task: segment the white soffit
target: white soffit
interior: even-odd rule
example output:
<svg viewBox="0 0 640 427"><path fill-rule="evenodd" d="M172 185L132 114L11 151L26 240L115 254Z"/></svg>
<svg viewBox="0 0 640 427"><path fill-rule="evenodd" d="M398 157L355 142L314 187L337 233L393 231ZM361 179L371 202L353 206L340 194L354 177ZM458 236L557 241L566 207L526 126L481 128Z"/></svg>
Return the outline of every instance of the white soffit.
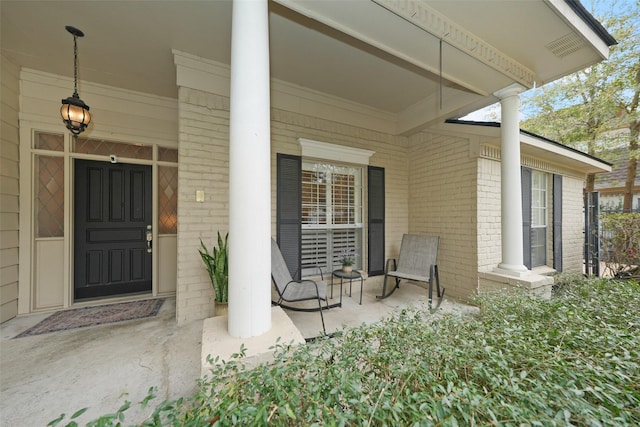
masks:
<svg viewBox="0 0 640 427"><path fill-rule="evenodd" d="M370 158L376 151L361 149L307 139L299 138L298 141L302 149L302 156L305 157L323 159L356 164L369 165Z"/></svg>

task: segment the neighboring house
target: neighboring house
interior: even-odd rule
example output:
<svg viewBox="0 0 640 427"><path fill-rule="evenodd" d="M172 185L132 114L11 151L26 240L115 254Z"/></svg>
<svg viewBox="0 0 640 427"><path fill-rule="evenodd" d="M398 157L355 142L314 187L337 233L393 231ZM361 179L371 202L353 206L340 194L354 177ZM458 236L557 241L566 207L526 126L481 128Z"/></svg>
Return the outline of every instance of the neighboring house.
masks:
<svg viewBox="0 0 640 427"><path fill-rule="evenodd" d="M581 191L586 173L609 171L605 162L518 130L518 93L606 59L614 39L575 0L446 2L378 0L330 1L281 0L268 2L234 1L234 34L231 30L231 1L138 2L2 1L2 321L17 315L146 296L176 295L176 318L181 323L212 315L212 291L197 252L201 238L210 245L217 231L229 231L230 261L229 332L234 336L257 336L270 328L270 236L277 238L291 268L319 262L330 272L342 247L354 247L360 254L357 267L370 273L365 286L379 286L385 258L397 255L403 232L440 235L439 260L440 278L450 298L467 299L479 290L510 285L549 289L549 280L528 267L581 270ZM93 123L76 140L65 130L58 113L61 101L73 92L71 38L63 26L69 24L80 26L87 36L78 40L80 96L91 108ZM498 101L502 104L502 127L444 122ZM147 252L146 225L152 239L152 252ZM523 220L531 230L523 234Z"/></svg>
<svg viewBox="0 0 640 427"><path fill-rule="evenodd" d="M622 211L627 172L629 157L629 148L625 146L613 149L611 153L612 160L612 171L596 175L595 190L600 193L599 198L601 210L612 212ZM633 195L632 210L636 212L640 212L640 168L637 169L633 188Z"/></svg>

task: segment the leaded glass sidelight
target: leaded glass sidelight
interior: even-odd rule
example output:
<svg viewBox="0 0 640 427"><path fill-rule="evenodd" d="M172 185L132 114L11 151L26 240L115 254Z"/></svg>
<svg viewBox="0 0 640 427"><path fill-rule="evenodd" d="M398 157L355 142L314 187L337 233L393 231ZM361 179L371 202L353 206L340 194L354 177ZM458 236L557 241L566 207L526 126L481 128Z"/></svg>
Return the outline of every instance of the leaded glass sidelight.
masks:
<svg viewBox="0 0 640 427"><path fill-rule="evenodd" d="M158 166L158 234L177 234L177 206L178 184L178 171L177 167L165 166Z"/></svg>
<svg viewBox="0 0 640 427"><path fill-rule="evenodd" d="M41 238L60 237L64 236L64 157L36 156L35 168L36 196L37 197L35 205L36 211L36 237Z"/></svg>

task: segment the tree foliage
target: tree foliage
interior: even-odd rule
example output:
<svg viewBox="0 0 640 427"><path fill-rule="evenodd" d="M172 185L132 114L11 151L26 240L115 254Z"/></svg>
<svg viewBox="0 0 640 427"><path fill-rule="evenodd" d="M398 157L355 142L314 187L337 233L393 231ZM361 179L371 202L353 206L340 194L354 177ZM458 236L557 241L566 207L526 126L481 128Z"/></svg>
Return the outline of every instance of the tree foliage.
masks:
<svg viewBox="0 0 640 427"><path fill-rule="evenodd" d="M591 5L591 12L617 40L618 44L611 47L609 59L589 67L536 90L522 99L523 108L531 116L521 124L522 128L555 140L607 160L611 148L625 144L629 149L629 159L623 208L629 211L631 204L631 193L636 173L638 153L638 136L640 132L640 1L634 0L636 5L605 0L595 0ZM593 176L587 184L587 191L593 191Z"/></svg>

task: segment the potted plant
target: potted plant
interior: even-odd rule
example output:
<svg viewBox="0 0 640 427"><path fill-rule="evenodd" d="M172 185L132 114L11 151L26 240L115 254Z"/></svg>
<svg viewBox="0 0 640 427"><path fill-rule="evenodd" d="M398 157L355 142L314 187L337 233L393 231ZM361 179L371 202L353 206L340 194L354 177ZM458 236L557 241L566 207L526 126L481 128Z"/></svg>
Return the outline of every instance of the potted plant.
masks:
<svg viewBox="0 0 640 427"><path fill-rule="evenodd" d="M222 238L218 230L217 237L217 247L214 245L211 253L200 239L201 247L199 252L208 272L214 292L216 315L222 315L226 314L228 305L228 255L227 248L228 232L225 236L224 241Z"/></svg>
<svg viewBox="0 0 640 427"><path fill-rule="evenodd" d="M341 252L339 259L342 265L342 271L346 273L351 273L353 268L353 264L355 264L356 257L359 256L355 250L344 248Z"/></svg>

